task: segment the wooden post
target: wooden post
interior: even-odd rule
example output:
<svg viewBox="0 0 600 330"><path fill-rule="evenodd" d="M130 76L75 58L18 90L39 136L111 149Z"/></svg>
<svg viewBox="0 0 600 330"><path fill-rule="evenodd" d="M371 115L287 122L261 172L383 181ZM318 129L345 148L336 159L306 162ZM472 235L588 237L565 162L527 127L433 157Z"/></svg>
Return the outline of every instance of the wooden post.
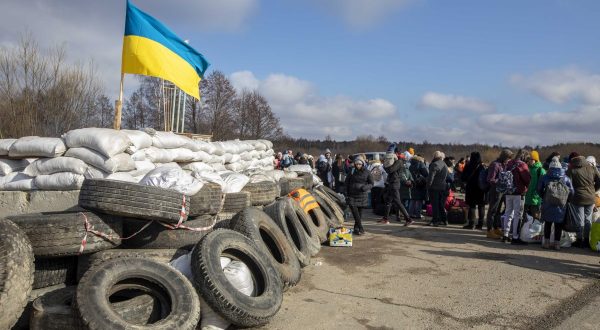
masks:
<svg viewBox="0 0 600 330"><path fill-rule="evenodd" d="M124 79L124 73L122 73L121 76L120 86L119 99L115 101L115 111L114 126L113 124L114 129L119 130L120 130L121 126L122 108L123 91Z"/></svg>

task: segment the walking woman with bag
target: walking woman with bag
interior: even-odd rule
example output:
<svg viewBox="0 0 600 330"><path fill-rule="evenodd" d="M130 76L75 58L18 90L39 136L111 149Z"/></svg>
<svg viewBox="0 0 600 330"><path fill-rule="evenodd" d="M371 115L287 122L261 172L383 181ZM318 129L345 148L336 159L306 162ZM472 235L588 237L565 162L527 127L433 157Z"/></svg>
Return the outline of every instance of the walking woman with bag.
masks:
<svg viewBox="0 0 600 330"><path fill-rule="evenodd" d="M349 175L347 177L345 184L347 192L347 202L355 220L354 229L354 234L361 235L365 233L362 223L362 209L368 206L368 193L371 189L374 183L370 172L365 167L365 162L363 157L359 156L354 159L354 171Z"/></svg>

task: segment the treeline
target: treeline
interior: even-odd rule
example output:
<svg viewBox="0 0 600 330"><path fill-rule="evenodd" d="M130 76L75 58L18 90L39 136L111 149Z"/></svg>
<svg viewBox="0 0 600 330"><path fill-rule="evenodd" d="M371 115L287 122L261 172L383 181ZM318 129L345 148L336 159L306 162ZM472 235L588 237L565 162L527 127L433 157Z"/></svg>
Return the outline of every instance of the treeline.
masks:
<svg viewBox="0 0 600 330"><path fill-rule="evenodd" d="M411 146L417 154L424 156L426 160L430 160L434 152L437 150L443 151L446 155L455 157L457 160L468 155L473 151L480 152L484 161L490 162L496 159L501 150L506 147L495 145L494 146L478 144L444 144L430 143L426 141L418 143L414 142L398 141L394 142L390 141L384 136L375 137L370 136L358 136L355 140L349 141L335 141L329 138L323 140L285 137L278 139L274 141L274 147L276 151L281 151L289 149L293 149L294 155L297 152L306 153L317 157L327 149L331 150L333 154L341 154L345 156L358 153L367 152L385 152L391 143L395 143L400 150L406 150ZM564 157L575 151L582 155L588 156L591 155L600 160L600 144L590 143L565 143L548 146L522 146L523 148L531 150L538 150L542 161L553 152L557 151ZM509 147L511 149L516 152L517 147Z"/></svg>

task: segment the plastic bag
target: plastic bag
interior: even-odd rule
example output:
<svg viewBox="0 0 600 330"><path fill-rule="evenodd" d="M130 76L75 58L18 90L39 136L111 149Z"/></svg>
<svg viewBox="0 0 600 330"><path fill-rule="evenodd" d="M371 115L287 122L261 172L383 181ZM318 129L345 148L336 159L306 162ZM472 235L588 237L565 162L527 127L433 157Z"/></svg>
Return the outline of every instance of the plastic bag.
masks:
<svg viewBox="0 0 600 330"><path fill-rule="evenodd" d="M30 165L30 161L26 160L27 159L18 160L4 159L0 159L0 175L4 176L9 174L13 172L17 172L22 171Z"/></svg>
<svg viewBox="0 0 600 330"><path fill-rule="evenodd" d="M46 190L76 190L80 189L84 180L84 176L80 174L71 173L67 172L58 173L47 175L40 175L34 178L33 183L37 189Z"/></svg>
<svg viewBox="0 0 600 330"><path fill-rule="evenodd" d="M69 131L64 136L66 143L69 148L74 148L85 147L93 150L108 158L124 152L132 143L132 142L127 134L118 130L106 128L83 128Z"/></svg>
<svg viewBox="0 0 600 330"><path fill-rule="evenodd" d="M225 186L223 190L224 193L235 193L240 192L249 181L249 177L245 175L238 173L226 173L221 176L225 183Z"/></svg>
<svg viewBox="0 0 600 330"><path fill-rule="evenodd" d="M54 138L31 136L23 137L14 142L9 149L9 157L14 158L43 157L51 158L60 156L64 154L66 150L65 144L61 138Z"/></svg>
<svg viewBox="0 0 600 330"><path fill-rule="evenodd" d="M294 172L311 173L312 175L312 168L309 166L311 165L292 165L288 167L287 170Z"/></svg>
<svg viewBox="0 0 600 330"><path fill-rule="evenodd" d="M594 221L591 225L590 234L590 238L589 240L591 248L593 251L600 252L600 221Z"/></svg>
<svg viewBox="0 0 600 330"><path fill-rule="evenodd" d="M97 152L91 149L81 147L83 148L72 148L68 150L65 156L79 159L83 161L87 164L95 167L107 173L113 173L119 171L130 171L135 169L135 164L130 155L124 153L118 154L112 157L108 158Z"/></svg>
<svg viewBox="0 0 600 330"><path fill-rule="evenodd" d="M47 175L63 172L68 172L76 174L83 174L88 170L88 165L83 161L79 159L71 157L58 157L54 158L50 158L38 159L25 168L24 173L30 176Z"/></svg>
<svg viewBox="0 0 600 330"><path fill-rule="evenodd" d="M576 241L576 239L577 233L567 232L563 230L561 236L560 243L560 247L565 248L571 247L572 243ZM554 228L553 226L551 230L549 242L552 244L554 243ZM545 238L543 238L542 243L545 242Z"/></svg>
<svg viewBox="0 0 600 330"><path fill-rule="evenodd" d="M219 173L215 172L211 169L212 170L207 170L203 171L193 172L193 176L200 180L207 182L215 183L221 186L221 190L223 190L226 185L225 181L223 179Z"/></svg>
<svg viewBox="0 0 600 330"><path fill-rule="evenodd" d="M184 164L180 167L185 170L190 170L193 172L212 171L213 171L213 168L209 165L205 163L201 162L194 162L190 163Z"/></svg>
<svg viewBox="0 0 600 330"><path fill-rule="evenodd" d="M527 219L523 225L522 224L520 235L520 239L525 242L532 243L541 243L543 236L543 224L529 215L527 215Z"/></svg>
<svg viewBox="0 0 600 330"><path fill-rule="evenodd" d="M167 167L158 167L145 175L139 183L145 185L159 187L174 190L186 195L195 195L203 187L204 182L197 179L185 173L181 168Z"/></svg>
<svg viewBox="0 0 600 330"><path fill-rule="evenodd" d="M12 145L18 139L0 139L0 156L7 156L9 152L9 150Z"/></svg>

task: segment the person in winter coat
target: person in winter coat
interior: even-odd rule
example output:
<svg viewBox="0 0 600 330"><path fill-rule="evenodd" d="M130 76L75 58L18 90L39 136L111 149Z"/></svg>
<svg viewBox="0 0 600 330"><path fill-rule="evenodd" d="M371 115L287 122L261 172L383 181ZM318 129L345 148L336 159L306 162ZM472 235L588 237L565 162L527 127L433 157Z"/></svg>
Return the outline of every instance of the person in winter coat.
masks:
<svg viewBox="0 0 600 330"><path fill-rule="evenodd" d="M368 169L370 172L374 182L374 185L371 191L371 206L374 211L384 202L384 190L386 182L388 175L385 170L383 165L379 159L379 155L376 154L373 161L371 161Z"/></svg>
<svg viewBox="0 0 600 330"><path fill-rule="evenodd" d="M560 161L560 153L556 151L554 151L547 157L542 166L544 170L548 171L550 163L551 163L554 157L557 157Z"/></svg>
<svg viewBox="0 0 600 330"><path fill-rule="evenodd" d="M386 204L386 208L384 217L380 222L385 224L389 224L389 216L393 206L397 212L402 213L405 220L405 226L409 225L413 222L401 201L400 190L402 183L402 174L405 169L404 161L397 158L397 156L391 153L388 153L384 162L384 166L385 170L388 174L384 192ZM398 213L396 216L397 221L401 221Z"/></svg>
<svg viewBox="0 0 600 330"><path fill-rule="evenodd" d="M600 189L600 175L597 169L590 164L583 156L573 153L571 159L567 173L573 184L574 194L570 201L574 209L574 215L579 225L580 230L577 234L577 241L573 244L578 247L589 247L589 236L592 219L592 214L595 202L595 191Z"/></svg>
<svg viewBox="0 0 600 330"><path fill-rule="evenodd" d="M331 153L330 149L326 149L324 154L327 161L329 165L328 180L330 188L333 188L333 182L334 180L333 175L331 170L333 163L332 153Z"/></svg>
<svg viewBox="0 0 600 330"><path fill-rule="evenodd" d="M412 175L408 167L406 161L400 172L400 197L403 205L408 211L411 198L411 192L414 182ZM410 211L409 214L410 216Z"/></svg>
<svg viewBox="0 0 600 330"><path fill-rule="evenodd" d="M317 171L317 175L322 181L325 186L330 187L331 187L331 185L329 181L329 173L331 170L331 166L324 155L320 155L316 165Z"/></svg>
<svg viewBox="0 0 600 330"><path fill-rule="evenodd" d="M280 163L281 169L287 168L290 166L295 164L295 162L293 158L293 155L291 155L292 150L289 150L284 153L282 159Z"/></svg>
<svg viewBox="0 0 600 330"><path fill-rule="evenodd" d="M508 162L506 169L512 173L513 185L513 190L506 193L505 197L506 207L504 221L502 242L506 242L511 241L512 245L527 244L520 239L520 222L522 217L524 206L524 197L527 192L531 179L527 163L531 160L528 150L520 149L517 153L512 161ZM512 229L512 239L509 238Z"/></svg>
<svg viewBox="0 0 600 330"><path fill-rule="evenodd" d="M554 201L550 201L550 199L545 196L549 189L551 183L562 182L568 190L568 196L572 197L574 193L574 189L571 180L566 176L558 157L555 157L549 164L549 171L539 180L536 192L546 200L541 205L541 220L544 221L544 241L542 247L547 249L550 248L550 237L552 229L552 225L554 225L554 249L559 250L560 248L560 240L567 207L566 203L560 205Z"/></svg>
<svg viewBox="0 0 600 330"><path fill-rule="evenodd" d="M345 194L346 191L344 185L346 178L350 171L349 167L347 166L346 162L341 154L337 154L334 162L332 165L332 173L334 180L334 187L336 192Z"/></svg>
<svg viewBox="0 0 600 330"><path fill-rule="evenodd" d="M354 161L354 170L351 174L347 176L345 183L347 196L347 202L355 220L354 229L354 234L361 235L365 233L362 223L362 209L368 206L368 193L371 189L374 183L370 172L365 167L365 160L359 156Z"/></svg>
<svg viewBox="0 0 600 330"><path fill-rule="evenodd" d="M508 149L503 149L497 159L491 163L488 169L487 182L489 185L489 190L488 195L489 205L488 212L486 217L487 235L488 238L499 238L503 237L501 228L500 215L500 206L504 197L504 193L498 192L496 186L499 174L504 171L508 162L513 157L513 152Z"/></svg>
<svg viewBox="0 0 600 330"><path fill-rule="evenodd" d="M468 224L463 227L465 229L472 229L475 227L480 230L483 228L485 215L485 192L480 188L479 181L480 172L484 170L480 153L475 151L470 154L470 161L465 166L461 175L461 180L465 185L465 203L469 206L468 215ZM476 209L478 212L478 222L476 227L474 223Z"/></svg>
<svg viewBox="0 0 600 330"><path fill-rule="evenodd" d="M427 197L426 179L429 173L428 169L423 158L418 155L414 155L411 159L409 169L411 175L413 179L413 181L409 206L409 215L414 219L422 219L421 212L423 204Z"/></svg>
<svg viewBox="0 0 600 330"><path fill-rule="evenodd" d="M436 226L443 225L447 225L447 221L446 212L444 208L448 186L447 184L448 168L444 160L445 156L443 152L437 150L433 155L433 159L429 167L429 174L427 178L427 188L429 191L433 214L432 220L428 225Z"/></svg>
<svg viewBox="0 0 600 330"><path fill-rule="evenodd" d="M531 153L531 157L528 164L529 170L531 176L531 180L525 196L525 208L523 216L523 219L526 219L526 215L529 214L535 219L540 220L540 208L542 199L537 190L538 184L539 179L547 172L544 170L539 158L539 153L534 150Z"/></svg>

